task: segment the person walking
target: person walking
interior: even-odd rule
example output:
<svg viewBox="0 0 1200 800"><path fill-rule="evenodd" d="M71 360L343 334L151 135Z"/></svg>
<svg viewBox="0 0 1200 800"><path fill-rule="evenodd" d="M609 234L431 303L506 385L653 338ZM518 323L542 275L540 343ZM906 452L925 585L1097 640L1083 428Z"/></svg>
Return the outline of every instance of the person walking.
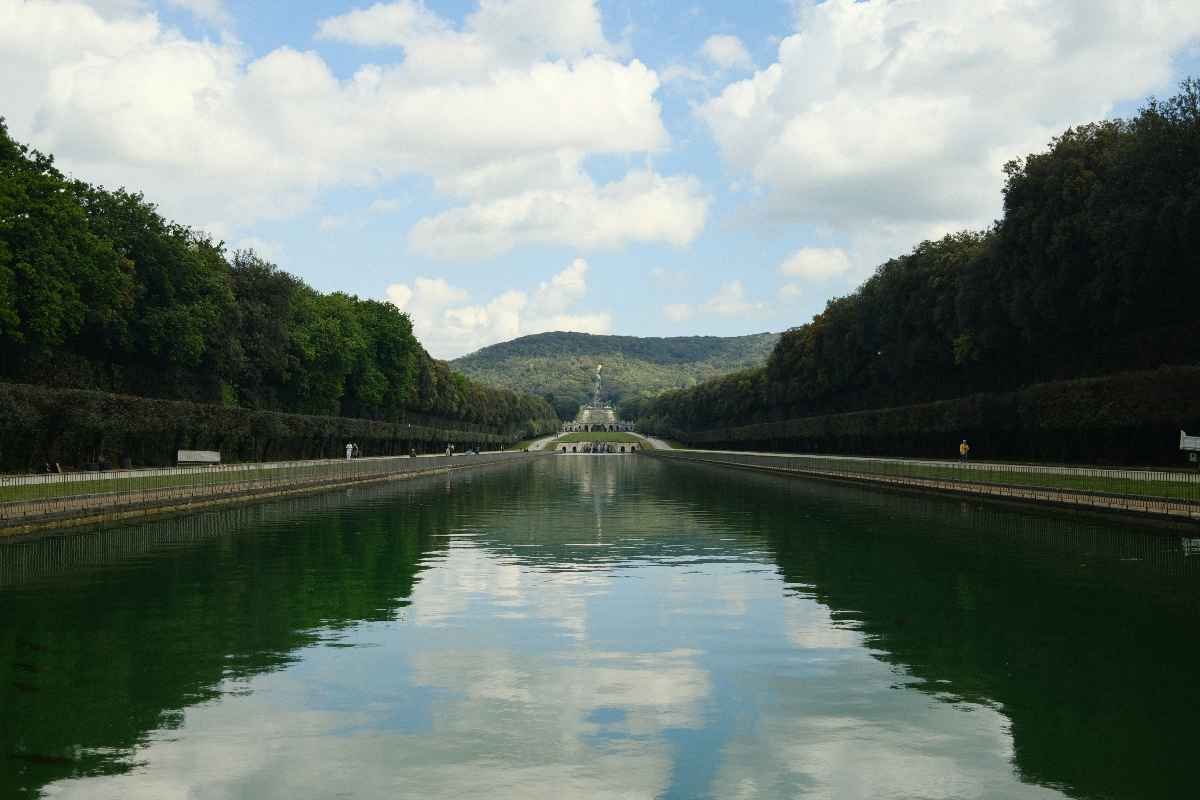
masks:
<svg viewBox="0 0 1200 800"><path fill-rule="evenodd" d="M963 438L959 446L960 461L964 462L968 460L968 455L970 451L970 447L967 441Z"/></svg>

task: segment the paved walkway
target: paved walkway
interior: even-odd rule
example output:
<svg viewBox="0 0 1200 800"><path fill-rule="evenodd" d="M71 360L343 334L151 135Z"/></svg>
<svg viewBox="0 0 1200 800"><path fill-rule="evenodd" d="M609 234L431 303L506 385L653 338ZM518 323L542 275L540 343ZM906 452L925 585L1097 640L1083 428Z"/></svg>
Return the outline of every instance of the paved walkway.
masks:
<svg viewBox="0 0 1200 800"><path fill-rule="evenodd" d="M531 451L539 451L544 449L549 444L557 440L561 434L557 433L535 441L530 444L528 448Z"/></svg>
<svg viewBox="0 0 1200 800"><path fill-rule="evenodd" d="M673 448L665 441L648 435L634 432L634 435L639 437L648 442L653 449L664 450L670 450Z"/></svg>
<svg viewBox="0 0 1200 800"><path fill-rule="evenodd" d="M408 456L379 456L375 457L361 457L348 462L340 458L206 465L191 465L157 468L117 469L102 471L86 471L46 474L22 475L0 475L0 486L24 486L53 483L54 484L150 478L164 476L177 476L191 472L201 473L217 469L226 472L268 470L345 463L361 463L391 460ZM445 457L443 453L418 455L417 459ZM456 452L455 456L462 456L462 452Z"/></svg>
<svg viewBox="0 0 1200 800"><path fill-rule="evenodd" d="M124 478L120 483L109 484L106 480L103 492L86 485L82 494L56 493L41 497L0 502L0 536L30 528L72 524L84 520L113 519L171 509L185 508L238 498L274 496L335 486L387 480L519 460L533 455L516 452L486 452L478 455L435 455L413 458L398 456L373 459L335 460L270 464L229 465L196 469L121 471L117 473L84 473L92 479L101 474L109 479ZM61 480L73 476L55 475L49 477Z"/></svg>
<svg viewBox="0 0 1200 800"><path fill-rule="evenodd" d="M759 456L794 460L798 462L818 460L822 462L841 462L874 465L883 468L887 466L952 469L960 471L1066 475L1077 477L1117 480L1156 482L1162 481L1200 485L1200 470L1182 468L1174 469L1123 468L1015 463L1003 462L946 460L884 457L854 456L798 453L768 453L753 451L686 449L686 452L754 457Z"/></svg>

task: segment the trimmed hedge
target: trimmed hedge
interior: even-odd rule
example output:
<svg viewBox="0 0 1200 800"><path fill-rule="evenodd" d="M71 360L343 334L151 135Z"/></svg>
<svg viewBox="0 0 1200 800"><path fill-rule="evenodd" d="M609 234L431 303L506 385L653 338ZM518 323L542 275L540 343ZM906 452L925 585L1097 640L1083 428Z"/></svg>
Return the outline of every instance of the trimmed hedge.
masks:
<svg viewBox="0 0 1200 800"><path fill-rule="evenodd" d="M981 394L932 403L803 418L702 431L667 429L653 431L695 447L790 452L821 452L838 454L955 457L960 439L968 439L974 457L986 459L1022 459L1088 463L1179 465L1184 460L1178 448L1179 430L1200 431L1200 366L1178 366L1092 378L1033 385L1016 392Z"/></svg>
<svg viewBox="0 0 1200 800"><path fill-rule="evenodd" d="M136 466L159 466L173 464L177 449L220 450L225 462L339 457L346 441L356 442L364 455L385 455L440 451L449 441L461 445L501 446L544 431L523 429L509 431L470 429L449 425L433 425L423 416L410 423L268 412L181 401L161 400L83 390L55 389L28 385L0 383L0 470L23 471L49 463L76 466L96 461L103 454L116 465L127 459Z"/></svg>

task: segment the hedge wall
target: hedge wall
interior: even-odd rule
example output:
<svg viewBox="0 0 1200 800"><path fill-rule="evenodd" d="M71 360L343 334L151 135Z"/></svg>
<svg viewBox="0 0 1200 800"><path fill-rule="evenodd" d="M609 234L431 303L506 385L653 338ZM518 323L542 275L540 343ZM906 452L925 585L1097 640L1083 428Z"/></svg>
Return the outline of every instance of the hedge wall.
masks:
<svg viewBox="0 0 1200 800"><path fill-rule="evenodd" d="M23 471L57 462L66 467L95 462L101 454L117 465L127 459L135 466L159 466L173 464L177 449L220 450L224 462L337 457L348 440L359 444L363 455L386 455L439 451L450 441L462 446L496 446L517 441L533 431L489 431L429 426L427 417L411 423L278 413L187 402L152 399L82 390L67 390L0 382L0 470Z"/></svg>
<svg viewBox="0 0 1200 800"><path fill-rule="evenodd" d="M804 418L703 431L661 430L656 432L696 447L788 452L822 452L839 454L956 457L959 440L967 438L974 457L985 459L1023 459L1058 462L1179 465L1186 462L1177 447L1180 429L1200 433L1200 366L1179 366L1093 378L1033 385L1017 392L976 395L933 403Z"/></svg>

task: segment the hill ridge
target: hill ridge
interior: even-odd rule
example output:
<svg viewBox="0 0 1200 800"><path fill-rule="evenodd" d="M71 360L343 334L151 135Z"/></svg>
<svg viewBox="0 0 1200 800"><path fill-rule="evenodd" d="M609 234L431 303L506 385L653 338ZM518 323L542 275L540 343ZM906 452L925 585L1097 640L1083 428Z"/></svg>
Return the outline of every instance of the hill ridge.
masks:
<svg viewBox="0 0 1200 800"><path fill-rule="evenodd" d="M496 385L542 395L554 405L561 418L573 418L578 405L590 396L592 376L597 363L605 364L605 399L617 404L625 416L636 415L640 403L667 390L691 386L704 380L765 363L780 334L760 333L728 337L705 335L668 337L650 337L553 331L527 335L491 345L449 362L455 369L470 377Z"/></svg>

